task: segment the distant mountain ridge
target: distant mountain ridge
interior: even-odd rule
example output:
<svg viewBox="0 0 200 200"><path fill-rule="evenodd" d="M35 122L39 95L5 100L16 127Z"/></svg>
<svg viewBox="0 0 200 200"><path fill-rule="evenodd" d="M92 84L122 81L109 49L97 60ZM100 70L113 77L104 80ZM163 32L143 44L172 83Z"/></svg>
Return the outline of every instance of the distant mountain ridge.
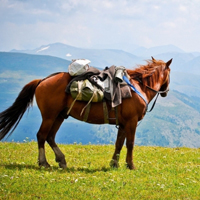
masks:
<svg viewBox="0 0 200 200"><path fill-rule="evenodd" d="M142 47L137 48L131 53L119 50L111 49L86 49L75 47L68 45L60 43L56 43L52 44L48 44L32 50L12 50L12 52L19 52L37 55L48 55L68 60L70 63L72 59L82 58L86 58L91 60L91 66L98 67L102 69L108 66L114 65L118 66L122 65L128 68L133 68L140 64L146 64L145 60L151 59L150 55L155 57L155 59L159 59L167 61L173 57L173 61L170 67L172 71L171 76L171 82L172 88L188 95L196 96L200 96L200 83L196 80L200 79L200 52L190 52L188 53L173 45L169 45L154 47L149 49ZM192 83L192 79L194 79L194 83Z"/></svg>
<svg viewBox="0 0 200 200"><path fill-rule="evenodd" d="M142 57L149 57L160 54L172 53L176 52L174 53L184 53L184 51L177 47L173 45L164 45L162 46L158 46L150 48L140 47L135 49L133 52L134 55Z"/></svg>
<svg viewBox="0 0 200 200"><path fill-rule="evenodd" d="M59 43L53 43L55 44L51 44L43 46L42 46L33 50L12 50L11 52L27 53L29 54L46 55L55 56L64 59L68 60L84 58L91 60L91 65L101 68L105 68L106 66L117 65L123 65L127 67L131 67L137 62L139 62L140 58L129 53L125 52L121 50L103 49L86 49L74 47L72 46ZM115 62L113 62L113 58L115 58Z"/></svg>
<svg viewBox="0 0 200 200"><path fill-rule="evenodd" d="M4 52L0 52L0 72L4 71L5 69L8 70L16 71L23 70L23 71L37 75L41 75L40 69L41 70L48 75L50 73L54 73L55 71L59 71L64 69L66 71L68 70L68 66L71 62L54 56L44 55L33 55L25 53Z"/></svg>
<svg viewBox="0 0 200 200"><path fill-rule="evenodd" d="M141 64L145 63L145 60L150 59L152 55L157 59L162 59L167 62L169 59L173 58L172 66L171 67L172 71L179 71L183 72L184 71L200 75L200 67L198 67L200 63L200 53L197 52L195 53L190 52L188 53L173 45L169 45L154 47L149 49L142 47L137 48L132 52L126 52L121 50L111 49L86 49L75 47L68 45L60 43L54 43L52 44L44 45L38 48L31 50L13 50L10 52L15 52L32 54L41 55L48 55L52 56L57 57L71 61L73 59L86 58L92 61L90 64L103 69L105 66L118 65L122 65L128 68L134 68L137 64Z"/></svg>

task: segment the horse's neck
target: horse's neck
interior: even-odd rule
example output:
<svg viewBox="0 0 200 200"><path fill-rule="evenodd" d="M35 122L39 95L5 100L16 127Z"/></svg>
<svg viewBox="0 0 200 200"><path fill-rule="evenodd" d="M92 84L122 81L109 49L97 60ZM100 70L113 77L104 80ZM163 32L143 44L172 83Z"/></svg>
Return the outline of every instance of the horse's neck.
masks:
<svg viewBox="0 0 200 200"><path fill-rule="evenodd" d="M150 88L146 87L144 84L142 87L143 92L146 94L147 101L148 103L151 102L152 99L156 96L157 92L155 91L159 91L161 87L161 83L159 81L155 83L154 86L150 87ZM152 90L150 89L151 88L152 88Z"/></svg>

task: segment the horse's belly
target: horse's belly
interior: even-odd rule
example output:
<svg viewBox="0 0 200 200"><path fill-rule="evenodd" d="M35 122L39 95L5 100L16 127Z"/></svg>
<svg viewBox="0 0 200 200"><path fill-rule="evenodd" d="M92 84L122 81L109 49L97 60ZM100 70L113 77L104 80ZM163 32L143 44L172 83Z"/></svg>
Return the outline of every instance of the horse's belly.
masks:
<svg viewBox="0 0 200 200"><path fill-rule="evenodd" d="M115 110L111 109L109 105L106 104L106 107L102 102L96 103L91 103L91 105L87 105L87 103L85 102L79 102L77 101L74 105L69 114L71 116L76 119L90 123L95 124L116 124L116 114Z"/></svg>

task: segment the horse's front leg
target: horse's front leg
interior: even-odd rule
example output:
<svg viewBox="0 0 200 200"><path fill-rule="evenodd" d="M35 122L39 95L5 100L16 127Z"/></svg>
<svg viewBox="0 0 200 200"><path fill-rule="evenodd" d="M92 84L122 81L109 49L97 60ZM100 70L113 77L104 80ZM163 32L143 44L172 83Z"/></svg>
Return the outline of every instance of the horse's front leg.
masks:
<svg viewBox="0 0 200 200"><path fill-rule="evenodd" d="M111 161L110 164L111 167L115 167L118 168L119 166L119 159L120 153L124 143L125 137L125 133L122 128L119 128L118 131L117 139L115 145L115 151L114 153Z"/></svg>
<svg viewBox="0 0 200 200"><path fill-rule="evenodd" d="M136 129L137 125L137 121L135 120L128 123L127 123L125 128L126 138L127 155L126 158L127 167L132 170L136 168L135 167L133 161L133 152L135 136Z"/></svg>

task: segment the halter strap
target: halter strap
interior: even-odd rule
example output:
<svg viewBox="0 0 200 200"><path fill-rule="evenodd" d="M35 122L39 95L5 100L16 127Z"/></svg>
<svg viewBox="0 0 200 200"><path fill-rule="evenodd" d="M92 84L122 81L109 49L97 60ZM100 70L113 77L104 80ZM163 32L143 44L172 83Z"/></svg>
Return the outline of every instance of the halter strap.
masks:
<svg viewBox="0 0 200 200"><path fill-rule="evenodd" d="M151 112L153 109L156 103L157 99L159 95L160 94L168 92L169 91L168 87L165 91L159 91L155 90L147 85L145 85L146 87L156 93L156 97L152 106L150 110L148 111L148 105L149 105L147 101L143 95L130 83L129 79L125 76L123 76L123 80L130 86L132 90L138 94L144 101L146 104L146 110L145 112ZM137 79L138 81L144 85L141 81L142 80Z"/></svg>
<svg viewBox="0 0 200 200"><path fill-rule="evenodd" d="M164 91L159 91L155 90L149 86L144 84L143 83L140 79L136 79L136 80L149 89L156 93L160 94L165 93L169 91L169 88L168 88Z"/></svg>

